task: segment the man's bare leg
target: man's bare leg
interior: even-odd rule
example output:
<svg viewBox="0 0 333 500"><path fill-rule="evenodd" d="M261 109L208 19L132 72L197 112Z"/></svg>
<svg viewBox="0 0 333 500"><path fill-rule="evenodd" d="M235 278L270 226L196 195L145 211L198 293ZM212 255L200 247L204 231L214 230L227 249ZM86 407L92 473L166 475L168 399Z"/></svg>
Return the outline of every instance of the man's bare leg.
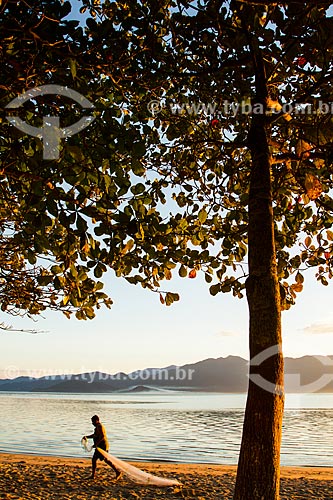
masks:
<svg viewBox="0 0 333 500"><path fill-rule="evenodd" d="M91 479L94 479L97 466L97 460L93 455L92 462L92 472Z"/></svg>
<svg viewBox="0 0 333 500"><path fill-rule="evenodd" d="M116 478L115 478L116 480L120 478L121 474L122 474L121 471L118 470L111 461L105 458L105 462L113 469L116 474Z"/></svg>

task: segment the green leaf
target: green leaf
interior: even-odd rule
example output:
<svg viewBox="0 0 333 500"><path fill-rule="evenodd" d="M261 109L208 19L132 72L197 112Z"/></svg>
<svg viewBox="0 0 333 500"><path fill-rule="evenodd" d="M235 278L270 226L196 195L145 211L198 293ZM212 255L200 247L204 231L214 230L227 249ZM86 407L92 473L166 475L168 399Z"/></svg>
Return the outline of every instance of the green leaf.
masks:
<svg viewBox="0 0 333 500"><path fill-rule="evenodd" d="M207 283L211 283L213 278L212 277L210 274L206 273L205 274L205 280Z"/></svg>
<svg viewBox="0 0 333 500"><path fill-rule="evenodd" d="M28 262L32 265L36 264L37 260L35 253L34 253L29 249L27 253Z"/></svg>
<svg viewBox="0 0 333 500"><path fill-rule="evenodd" d="M63 271L61 267L57 265L55 265L51 267L51 272L55 275L64 273L63 272Z"/></svg>
<svg viewBox="0 0 333 500"><path fill-rule="evenodd" d="M80 215L78 215L76 220L76 224L77 228L80 233L84 233L86 232L88 228L87 223Z"/></svg>
<svg viewBox="0 0 333 500"><path fill-rule="evenodd" d="M51 276L43 275L36 278L38 279L38 283L42 286L48 286L53 281L54 277L55 276Z"/></svg>
<svg viewBox="0 0 333 500"><path fill-rule="evenodd" d="M73 159L79 162L80 162L84 161L85 157L81 147L75 145L71 145L67 144L66 147L67 150Z"/></svg>
<svg viewBox="0 0 333 500"><path fill-rule="evenodd" d="M77 75L77 64L75 59L70 59L69 63L70 65L70 69L73 79L75 79Z"/></svg>
<svg viewBox="0 0 333 500"><path fill-rule="evenodd" d="M208 215L205 209L201 209L198 215L198 219L202 225L205 222L208 216Z"/></svg>
<svg viewBox="0 0 333 500"><path fill-rule="evenodd" d="M221 291L221 285L219 284L215 284L217 285L212 285L209 289L211 295L214 296Z"/></svg>
<svg viewBox="0 0 333 500"><path fill-rule="evenodd" d="M136 158L142 157L144 156L146 152L146 148L144 143L142 142L137 142L133 144L133 156Z"/></svg>
<svg viewBox="0 0 333 500"><path fill-rule="evenodd" d="M142 176L145 172L146 170L142 163L139 159L135 158L132 158L132 170L134 174L138 176Z"/></svg>
<svg viewBox="0 0 333 500"><path fill-rule="evenodd" d="M97 278L101 278L103 274L104 268L104 266L103 265L99 263L94 269L94 276Z"/></svg>
<svg viewBox="0 0 333 500"><path fill-rule="evenodd" d="M93 308L91 307L86 307L84 310L85 313L88 318L91 319L95 318L95 314Z"/></svg>
<svg viewBox="0 0 333 500"><path fill-rule="evenodd" d="M140 183L131 187L131 190L133 194L138 195L144 192L145 190L145 186L141 183Z"/></svg>
<svg viewBox="0 0 333 500"><path fill-rule="evenodd" d="M86 320L86 318L85 314L83 310L78 310L77 312L76 310L75 317L79 320Z"/></svg>
<svg viewBox="0 0 333 500"><path fill-rule="evenodd" d="M179 273L178 271L180 277L184 278L187 277L187 271L186 267L182 265L179 269Z"/></svg>
<svg viewBox="0 0 333 500"><path fill-rule="evenodd" d="M179 294L175 293L167 292L165 296L164 301L167 306L169 306L174 302L179 301ZM163 303L162 299L161 302Z"/></svg>

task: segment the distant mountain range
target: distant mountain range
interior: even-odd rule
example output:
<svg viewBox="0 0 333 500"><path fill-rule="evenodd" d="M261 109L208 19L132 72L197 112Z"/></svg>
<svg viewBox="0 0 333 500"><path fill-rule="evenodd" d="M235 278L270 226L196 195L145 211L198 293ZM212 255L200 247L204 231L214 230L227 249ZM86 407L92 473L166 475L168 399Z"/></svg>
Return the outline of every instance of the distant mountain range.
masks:
<svg viewBox="0 0 333 500"><path fill-rule="evenodd" d="M121 372L114 374L95 372L49 376L39 378L23 377L12 379L0 380L0 391L47 392L86 393L131 392L165 390L178 390L233 393L242 393L247 391L248 381L248 362L241 357L229 356L225 358L209 359L182 366L169 366L165 368L149 368L127 374ZM285 380L287 392L333 392L333 356L306 356L299 358L285 358Z"/></svg>

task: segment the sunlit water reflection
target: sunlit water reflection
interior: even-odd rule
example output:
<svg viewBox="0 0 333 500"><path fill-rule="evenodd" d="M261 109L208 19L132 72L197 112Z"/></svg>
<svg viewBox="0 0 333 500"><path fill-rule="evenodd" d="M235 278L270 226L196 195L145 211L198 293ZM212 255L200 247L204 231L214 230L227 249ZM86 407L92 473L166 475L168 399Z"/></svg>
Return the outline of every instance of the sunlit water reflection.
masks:
<svg viewBox="0 0 333 500"><path fill-rule="evenodd" d="M126 460L175 461L175 462L236 464L240 445L246 395L232 394L178 393L116 394L70 394L0 393L1 414L0 431L0 451L7 452L81 457L86 455L80 447L81 436L93 432L89 418L94 414L99 414L107 429L113 454ZM294 465L333 466L333 394L310 394L306 395L287 395L283 430L282 465Z"/></svg>

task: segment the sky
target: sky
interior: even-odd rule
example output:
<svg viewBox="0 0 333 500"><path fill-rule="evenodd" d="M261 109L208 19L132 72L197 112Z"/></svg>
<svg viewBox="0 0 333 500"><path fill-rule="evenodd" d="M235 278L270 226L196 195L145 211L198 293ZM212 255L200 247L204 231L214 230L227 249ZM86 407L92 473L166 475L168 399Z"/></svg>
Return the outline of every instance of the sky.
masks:
<svg viewBox="0 0 333 500"><path fill-rule="evenodd" d="M200 272L196 279L181 278L177 277L167 283L169 291L180 292L181 300L169 307L160 304L158 294L127 283L124 279L116 278L110 271L104 279L107 289L115 303L111 310L103 309L97 311L97 317L91 321L79 321L74 318L69 320L59 312L48 312L33 321L27 318L14 317L1 313L0 321L19 329L35 329L42 332L37 334L0 331L0 378L14 378L19 375L40 376L51 374L78 373L97 370L109 373L126 372L153 367L165 367L172 364L181 365L206 359L236 355L248 359L248 315L246 298L240 300L229 294L219 294L213 297L209 294L209 287ZM282 313L283 327L283 348L285 356L298 357L309 354L333 355L333 304L332 283L327 288L316 282L313 271L308 271L305 275L304 291L298 295L296 306ZM70 17L77 17L77 2L73 1L74 11Z"/></svg>
<svg viewBox="0 0 333 500"><path fill-rule="evenodd" d="M238 299L229 294L219 294L214 297L210 296L208 286L200 274L194 279L177 277L168 283L168 290L180 292L181 300L169 307L160 304L158 294L145 290L138 286L131 285L121 278L113 277L111 272L106 275L106 289L110 292L114 302L111 310L101 309L94 320L87 321L69 320L59 312L48 312L34 322L26 318L14 318L2 313L0 319L16 328L35 329L42 332L37 334L0 331L0 378L14 378L19 375L40 376L50 374L79 373L99 370L108 373L127 372L153 367L165 367L172 364L181 365L206 359L236 355L248 359L248 316L246 299ZM332 283L327 288L316 282L310 271L306 274L304 290L298 296L297 304L288 311L282 312L283 326L283 348L285 356L298 357L305 355L333 355L333 328Z"/></svg>

